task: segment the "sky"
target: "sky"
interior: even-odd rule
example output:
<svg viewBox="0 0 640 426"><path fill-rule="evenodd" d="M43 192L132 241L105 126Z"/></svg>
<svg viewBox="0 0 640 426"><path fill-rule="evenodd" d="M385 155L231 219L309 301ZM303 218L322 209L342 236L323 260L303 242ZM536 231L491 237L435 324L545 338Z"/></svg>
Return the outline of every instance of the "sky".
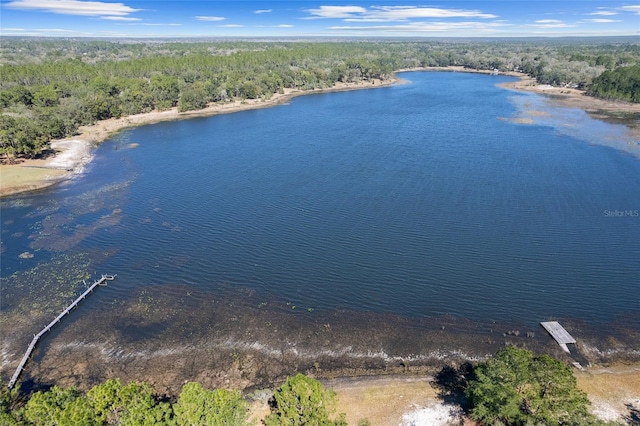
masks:
<svg viewBox="0 0 640 426"><path fill-rule="evenodd" d="M594 0L498 0L488 1L476 0L458 1L454 0L328 1L274 1L164 0L148 1L126 0L111 1L63 0L0 0L0 36L91 37L233 37L413 37L547 37L570 36L640 36L640 1Z"/></svg>

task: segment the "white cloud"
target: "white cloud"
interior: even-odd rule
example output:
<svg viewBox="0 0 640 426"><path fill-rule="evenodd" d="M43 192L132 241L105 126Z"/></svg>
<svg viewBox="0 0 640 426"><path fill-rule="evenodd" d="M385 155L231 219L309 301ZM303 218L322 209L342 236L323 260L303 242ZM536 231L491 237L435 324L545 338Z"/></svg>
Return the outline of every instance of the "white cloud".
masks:
<svg viewBox="0 0 640 426"><path fill-rule="evenodd" d="M264 9L262 10L255 10L254 13L257 14L271 13L272 11L272 9Z"/></svg>
<svg viewBox="0 0 640 426"><path fill-rule="evenodd" d="M143 19L131 17L113 16L103 16L99 18L104 20L121 21L140 21Z"/></svg>
<svg viewBox="0 0 640 426"><path fill-rule="evenodd" d="M318 18L348 18L356 14L361 14L366 13L367 10L365 8L358 6L321 6L317 9L311 9L307 10L313 17Z"/></svg>
<svg viewBox="0 0 640 426"><path fill-rule="evenodd" d="M65 29L59 29L53 28L55 29L35 29L31 31L39 32L43 32L60 33L74 33L77 31Z"/></svg>
<svg viewBox="0 0 640 426"><path fill-rule="evenodd" d="M212 22L216 22L225 20L227 18L215 16L196 16L195 19L201 21Z"/></svg>
<svg viewBox="0 0 640 426"><path fill-rule="evenodd" d="M181 26L183 25L180 23L145 23L141 25L148 26L159 26L157 27L164 26L168 26L172 27Z"/></svg>
<svg viewBox="0 0 640 426"><path fill-rule="evenodd" d="M80 32L73 30L54 28L25 29L25 28L1 28L0 33L4 35L37 36L67 36L71 35L78 36L89 36L93 33Z"/></svg>
<svg viewBox="0 0 640 426"><path fill-rule="evenodd" d="M14 9L25 10L43 11L58 14L89 16L127 16L128 14L142 10L132 8L121 3L111 3L95 1L65 0L14 0L5 4L5 7Z"/></svg>
<svg viewBox="0 0 640 426"><path fill-rule="evenodd" d="M636 14L640 15L640 5L632 5L628 6L622 6L620 9L627 12L632 12Z"/></svg>
<svg viewBox="0 0 640 426"><path fill-rule="evenodd" d="M223 25L219 25L216 27L223 28L239 28L244 27L244 25L236 24L227 24Z"/></svg>
<svg viewBox="0 0 640 426"><path fill-rule="evenodd" d="M582 22L597 23L611 23L622 22L621 20L605 19L587 19Z"/></svg>
<svg viewBox="0 0 640 426"><path fill-rule="evenodd" d="M555 28L568 28L575 27L575 25L567 24L562 21L553 19L544 19L542 20L537 20L534 24L530 24L526 25L527 27L542 28L548 29Z"/></svg>
<svg viewBox="0 0 640 426"><path fill-rule="evenodd" d="M364 31L398 32L409 33L432 32L472 31L481 32L496 32L502 27L507 27L512 25L502 22L497 21L488 23L482 22L418 22L396 25L360 26L334 26L329 28L332 30Z"/></svg>
<svg viewBox="0 0 640 426"><path fill-rule="evenodd" d="M598 11L590 13L587 15L606 16L613 16L618 14L618 13L613 11L609 11L601 10L602 11Z"/></svg>
<svg viewBox="0 0 640 426"><path fill-rule="evenodd" d="M279 28L291 28L295 26L288 24L287 24L281 24L276 26Z"/></svg>
<svg viewBox="0 0 640 426"><path fill-rule="evenodd" d="M347 22L380 22L407 21L411 19L436 18L479 18L486 19L497 18L496 15L485 13L477 10L449 9L417 6L373 6L367 9L359 6L320 6L320 8L306 10L312 15L311 19L326 18L343 19Z"/></svg>

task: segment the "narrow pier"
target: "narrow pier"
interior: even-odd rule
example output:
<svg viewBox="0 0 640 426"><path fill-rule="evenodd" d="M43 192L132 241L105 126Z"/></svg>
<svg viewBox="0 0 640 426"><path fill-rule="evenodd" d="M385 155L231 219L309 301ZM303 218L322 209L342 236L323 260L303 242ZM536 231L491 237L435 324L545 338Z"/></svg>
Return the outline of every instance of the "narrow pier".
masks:
<svg viewBox="0 0 640 426"><path fill-rule="evenodd" d="M547 322L542 322L540 323L549 333L557 342L560 346L565 352L570 353L567 344L575 344L576 340L556 321L551 321Z"/></svg>
<svg viewBox="0 0 640 426"><path fill-rule="evenodd" d="M57 323L83 300L99 285L106 285L106 282L115 279L116 275L102 275L101 279L96 281L84 292L69 305L65 310L46 326L37 334L34 337L27 349L21 361L10 380L8 386L8 390L12 389L23 370L38 342L42 337L45 334Z"/></svg>

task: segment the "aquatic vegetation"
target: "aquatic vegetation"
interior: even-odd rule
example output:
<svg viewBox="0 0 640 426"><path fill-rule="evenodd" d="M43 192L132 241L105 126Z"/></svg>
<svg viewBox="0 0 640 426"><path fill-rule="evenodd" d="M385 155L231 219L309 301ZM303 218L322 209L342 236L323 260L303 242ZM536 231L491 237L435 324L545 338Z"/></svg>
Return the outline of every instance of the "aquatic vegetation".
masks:
<svg viewBox="0 0 640 426"><path fill-rule="evenodd" d="M82 282L91 278L91 266L96 259L92 259L86 252L76 254L62 254L55 256L49 261L40 263L28 270L16 272L6 277L0 277L0 290L3 300L3 308L0 314L0 323L7 324L13 321L12 328L15 332L19 332L19 324L35 329L39 323L33 321L51 317L65 307L82 289Z"/></svg>
<svg viewBox="0 0 640 426"><path fill-rule="evenodd" d="M73 216L69 215L65 217L58 215L54 217L48 217L40 223L42 227L38 233L30 236L33 240L29 246L33 249L46 249L51 251L64 252L76 246L85 239L94 234L97 230L118 225L122 219L122 215L116 212L102 216L89 225L81 225L77 224L71 228L75 223Z"/></svg>

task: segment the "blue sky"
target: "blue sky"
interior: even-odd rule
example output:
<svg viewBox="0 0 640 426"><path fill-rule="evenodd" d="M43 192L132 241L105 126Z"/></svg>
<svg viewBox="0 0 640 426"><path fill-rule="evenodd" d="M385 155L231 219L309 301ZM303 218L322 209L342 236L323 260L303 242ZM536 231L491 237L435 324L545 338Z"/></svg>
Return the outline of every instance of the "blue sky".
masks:
<svg viewBox="0 0 640 426"><path fill-rule="evenodd" d="M0 0L0 35L71 37L382 37L502 37L525 36L593 36L640 35L640 1L632 2L611 0L547 1L532 0L456 1L447 0L335 1L225 1L211 0L189 1L164 0L152 1L120 0L116 1L56 0Z"/></svg>

